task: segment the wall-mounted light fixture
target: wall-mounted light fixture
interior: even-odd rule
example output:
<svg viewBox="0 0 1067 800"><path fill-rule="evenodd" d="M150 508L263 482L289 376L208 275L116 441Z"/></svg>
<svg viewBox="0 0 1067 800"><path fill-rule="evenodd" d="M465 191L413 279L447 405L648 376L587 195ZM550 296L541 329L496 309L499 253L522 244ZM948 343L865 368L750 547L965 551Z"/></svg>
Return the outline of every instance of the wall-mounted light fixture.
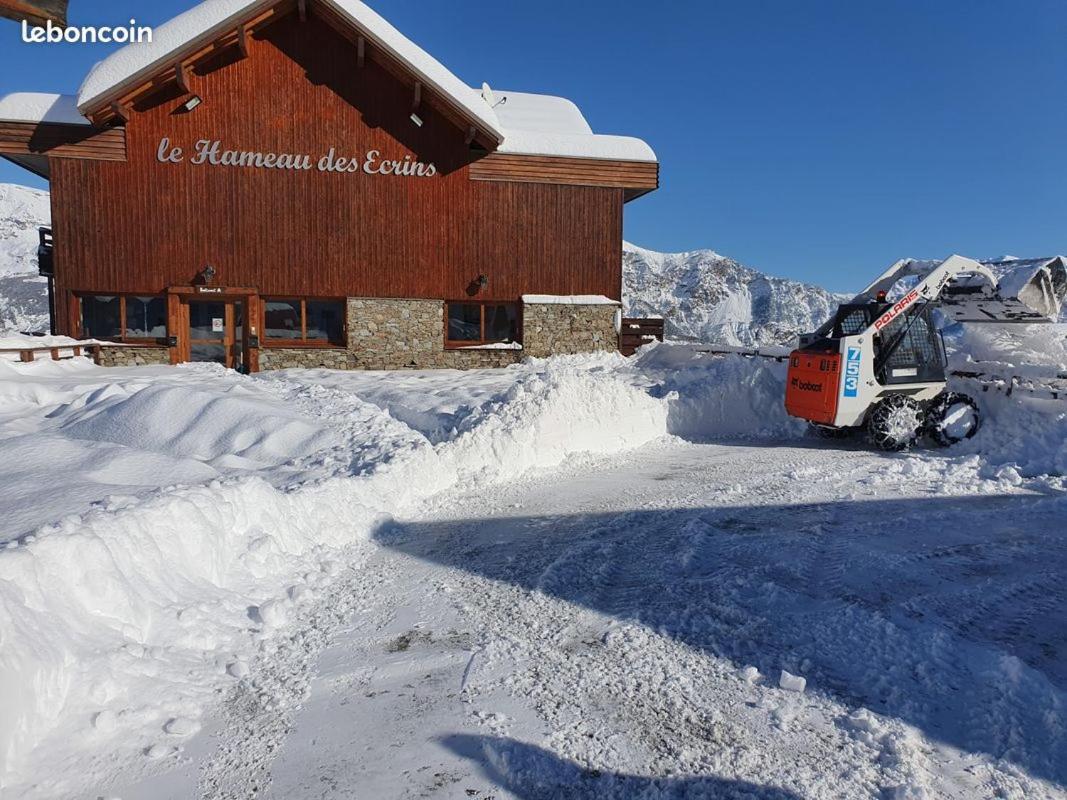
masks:
<svg viewBox="0 0 1067 800"><path fill-rule="evenodd" d="M489 282L489 277L485 274L480 274L478 277L477 282L480 289L484 289L488 286Z"/></svg>
<svg viewBox="0 0 1067 800"><path fill-rule="evenodd" d="M181 107L187 112L191 112L202 103L202 98L197 95L192 95Z"/></svg>
<svg viewBox="0 0 1067 800"><path fill-rule="evenodd" d="M416 113L412 113L410 116L411 121L418 127L422 128L423 124L423 120Z"/></svg>
<svg viewBox="0 0 1067 800"><path fill-rule="evenodd" d="M215 268L209 264L204 267L201 271L201 276L205 284L210 284L217 274Z"/></svg>

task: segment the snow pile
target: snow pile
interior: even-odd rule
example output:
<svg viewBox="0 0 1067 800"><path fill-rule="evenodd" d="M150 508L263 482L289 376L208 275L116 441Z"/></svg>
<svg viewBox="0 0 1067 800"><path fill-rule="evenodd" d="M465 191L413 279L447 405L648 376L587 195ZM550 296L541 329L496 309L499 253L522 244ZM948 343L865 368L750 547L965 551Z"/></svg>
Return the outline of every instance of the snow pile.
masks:
<svg viewBox="0 0 1067 800"><path fill-rule="evenodd" d="M59 430L66 436L81 440L122 444L137 441L138 447L180 458L190 458L209 463L223 461L225 465L253 469L273 465L323 449L335 443L336 439L323 423L311 423L301 414L261 400L253 390L237 385L223 394L207 395L203 390L188 386L147 386L128 395L107 396L107 391L84 398L51 414L65 420Z"/></svg>
<svg viewBox="0 0 1067 800"><path fill-rule="evenodd" d="M534 468L556 466L574 452L601 454L617 452L636 447L662 436L667 430L668 404L625 380L617 370L625 361L619 355L549 359L545 368L516 382L502 397L482 406L460 421L456 438L442 447L441 453L467 481L503 481ZM590 369L589 363L601 365Z"/></svg>
<svg viewBox="0 0 1067 800"><path fill-rule="evenodd" d="M952 449L952 453L978 454L987 466L985 471L1000 476L1033 477L1043 475L1067 475L1067 324L1026 326L962 326L949 341L954 351L950 358L953 368L981 372L1004 380L1002 391L984 391L972 380L955 380L952 387L976 397L985 417L983 427L975 437ZM1043 386L1060 390L1060 400L1028 395L1024 388L1029 384L1039 391ZM1009 397L1006 389L1013 376L1018 378L1016 388Z"/></svg>
<svg viewBox="0 0 1067 800"><path fill-rule="evenodd" d="M758 345L790 343L800 334L815 330L832 315L844 298L812 285L766 275L710 250L676 253L659 253L623 243L624 314L636 317L656 316L665 318L668 338L734 345Z"/></svg>
<svg viewBox="0 0 1067 800"><path fill-rule="evenodd" d="M697 345L656 344L643 347L636 359L636 367L649 377L659 380L653 392L670 399L668 429L673 434L697 441L729 438L792 438L803 434L806 425L786 414L784 407L785 378L788 364L771 359L712 354Z"/></svg>
<svg viewBox="0 0 1067 800"><path fill-rule="evenodd" d="M10 379L0 384L20 406L20 414L0 417L0 455L17 457L38 447L52 468L46 489L79 486L79 498L11 494L13 504L53 504L55 520L11 541L0 553L0 776L13 770L35 746L60 754L67 748L138 745L144 753L171 754L176 730L196 731L196 718L228 681L238 679L307 598L325 590L340 561L358 564L377 525L443 491L510 480L531 469L557 465L574 453L612 453L656 439L667 431L667 402L651 396L626 376L621 356L604 355L534 362L506 375L507 386L486 393L481 403L454 408L455 426L437 444L343 386L301 381L299 372L251 379L208 366L105 371L82 362L0 365ZM124 472L98 476L97 491L129 481L130 493L102 494L92 510L62 516L61 509L88 496L84 477L67 471ZM152 476L137 486L132 464L194 485L154 488Z"/></svg>

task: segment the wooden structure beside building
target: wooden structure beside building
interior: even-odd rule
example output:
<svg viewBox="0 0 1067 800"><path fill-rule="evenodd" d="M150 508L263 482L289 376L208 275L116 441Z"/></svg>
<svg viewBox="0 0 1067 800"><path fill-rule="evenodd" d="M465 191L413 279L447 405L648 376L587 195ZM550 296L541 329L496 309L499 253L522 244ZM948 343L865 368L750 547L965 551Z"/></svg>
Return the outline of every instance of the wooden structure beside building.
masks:
<svg viewBox="0 0 1067 800"><path fill-rule="evenodd" d="M575 106L560 98L470 89L366 7L341 0L251 1L237 15L214 20L199 7L158 29L153 45L129 45L141 59L112 56L91 73L77 98L18 95L0 100L0 154L45 177L51 184L55 326L59 333L147 346L159 361L211 360L246 369L292 366L376 367L496 365L522 356L615 348L620 289L623 203L658 187L658 166L651 150L639 140L593 134Z"/></svg>

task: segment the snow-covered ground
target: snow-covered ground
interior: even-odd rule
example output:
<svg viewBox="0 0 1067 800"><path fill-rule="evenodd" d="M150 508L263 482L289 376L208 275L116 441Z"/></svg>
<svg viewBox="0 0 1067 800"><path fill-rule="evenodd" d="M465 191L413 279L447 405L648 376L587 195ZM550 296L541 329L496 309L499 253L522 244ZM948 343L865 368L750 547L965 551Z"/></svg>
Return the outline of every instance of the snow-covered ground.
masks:
<svg viewBox="0 0 1067 800"><path fill-rule="evenodd" d="M1067 413L1062 402L989 392L980 396L989 422L976 438L952 450L889 455L807 439L780 408L784 365L768 360L710 356L691 346L654 346L630 362L615 355L561 357L490 371L364 372L292 371L247 377L206 365L109 370L79 360L0 365L0 484L4 505L0 555L0 786L4 797L506 797L1067 797L1067 549L1064 542ZM1033 347L1052 371L1067 369L1062 326L982 341L986 361Z"/></svg>

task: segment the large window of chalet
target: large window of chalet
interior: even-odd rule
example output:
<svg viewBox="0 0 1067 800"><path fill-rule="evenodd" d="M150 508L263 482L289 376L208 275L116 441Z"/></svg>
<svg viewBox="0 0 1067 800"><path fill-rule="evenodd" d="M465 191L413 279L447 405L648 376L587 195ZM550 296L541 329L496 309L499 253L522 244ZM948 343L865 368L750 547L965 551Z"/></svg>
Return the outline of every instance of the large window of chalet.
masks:
<svg viewBox="0 0 1067 800"><path fill-rule="evenodd" d="M79 298L81 310L81 336L91 338L134 342L155 340L167 335L167 318L165 297L159 296L113 295L84 295Z"/></svg>
<svg viewBox="0 0 1067 800"><path fill-rule="evenodd" d="M519 316L518 305L513 303L456 301L446 303L446 329L445 333L446 347L471 347L480 345L517 343L519 339Z"/></svg>
<svg viewBox="0 0 1067 800"><path fill-rule="evenodd" d="M268 345L282 346L289 345L343 345L345 341L345 313L346 305L345 300L301 298L265 298L264 303L264 336Z"/></svg>

